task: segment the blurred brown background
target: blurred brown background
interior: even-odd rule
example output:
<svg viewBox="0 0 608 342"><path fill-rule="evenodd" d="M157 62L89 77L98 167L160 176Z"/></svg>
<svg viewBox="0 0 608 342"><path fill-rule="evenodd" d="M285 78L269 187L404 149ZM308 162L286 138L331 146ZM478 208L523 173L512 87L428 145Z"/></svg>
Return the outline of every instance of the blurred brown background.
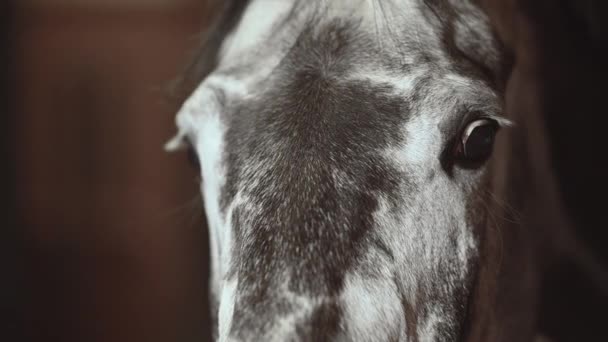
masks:
<svg viewBox="0 0 608 342"><path fill-rule="evenodd" d="M12 11L4 11L12 39L8 40L13 84L10 97L14 114L10 122L15 163L13 187L17 205L15 220L22 243L14 252L22 259L14 283L24 324L25 340L32 341L202 341L208 334L206 303L206 240L195 172L190 171L183 155L170 155L163 152L162 145L174 132L174 114L179 103L169 97L168 87L188 62L196 47L210 11L203 0L14 0Z"/></svg>

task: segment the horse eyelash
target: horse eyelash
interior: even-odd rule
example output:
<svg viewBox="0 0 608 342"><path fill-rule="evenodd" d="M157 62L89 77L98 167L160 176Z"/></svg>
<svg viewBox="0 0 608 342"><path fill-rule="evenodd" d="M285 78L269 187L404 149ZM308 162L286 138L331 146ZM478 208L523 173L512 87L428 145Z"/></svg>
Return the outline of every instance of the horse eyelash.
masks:
<svg viewBox="0 0 608 342"><path fill-rule="evenodd" d="M478 118L481 119L487 118L487 119L495 121L498 125L499 127L503 128L507 128L512 127L516 125L514 121L508 119L500 116L494 115L485 115Z"/></svg>
<svg viewBox="0 0 608 342"><path fill-rule="evenodd" d="M165 151L170 153L175 152L182 150L188 146L186 141L187 139L184 133L180 132L179 132L167 142L165 143L164 148Z"/></svg>

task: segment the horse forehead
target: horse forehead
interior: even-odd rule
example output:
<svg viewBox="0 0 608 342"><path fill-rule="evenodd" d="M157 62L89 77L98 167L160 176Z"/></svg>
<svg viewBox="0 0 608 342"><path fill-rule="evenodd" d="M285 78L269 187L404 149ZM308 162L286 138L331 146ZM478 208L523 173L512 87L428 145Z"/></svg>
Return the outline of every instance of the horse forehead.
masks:
<svg viewBox="0 0 608 342"><path fill-rule="evenodd" d="M262 160L276 160L288 154L306 150L320 152L308 160L313 164L317 162L331 165L337 158L348 156L357 159L352 151L367 152L383 147L400 143L399 135L411 112L408 103L417 102L410 95L423 87L423 83L418 81L428 69L428 57L433 54L432 36L421 33L421 26L414 32L417 39L398 39L400 45L413 40L415 44L393 49L385 45L385 30L393 24L391 6L401 6L398 10L411 16L410 26L417 20L415 1L340 0L334 1L284 1L254 0L247 9L239 26L224 44L218 69L209 79L208 84L216 84L223 92L230 103L227 118L227 152L229 164L239 164L241 173L251 170ZM252 153L253 157L247 159L247 147L253 147L275 153ZM263 172L252 172L247 178L249 185L262 176ZM331 172L353 166L348 163L334 164ZM247 182L240 181L239 188L247 187ZM417 57L423 57L419 64L412 63ZM321 155L324 151L337 152L330 155ZM411 8L406 12L404 3ZM392 27L397 32L406 32ZM248 146L241 146L245 140Z"/></svg>
<svg viewBox="0 0 608 342"><path fill-rule="evenodd" d="M386 25L395 25L399 21L407 23L412 27L416 24L420 25L420 0L279 0L250 0L249 4L245 10L239 24L229 38L233 43L231 47L243 49L253 47L262 41L272 37L277 37L280 31L296 33L308 24L318 24L319 20L340 18L357 20L376 31L381 29ZM398 35L398 30L390 33Z"/></svg>
<svg viewBox="0 0 608 342"><path fill-rule="evenodd" d="M439 22L432 19L429 11L416 0L387 1L371 0L305 0L252 0L246 10L239 24L223 43L220 53L220 70L241 70L243 74L251 75L253 70L257 75L269 72L280 63L296 42L302 35L315 34L332 34L325 29L328 23L341 22L340 29L358 33L359 37L366 36L374 40L373 44L358 44L358 48L369 51L374 45L385 53L392 50L393 55L397 54L404 61L422 50L440 52L437 26Z"/></svg>
<svg viewBox="0 0 608 342"><path fill-rule="evenodd" d="M410 104L418 101L412 96L425 85L419 80L427 62L413 67L385 46L380 36L391 22L389 5L408 4L414 10L413 1L385 2L367 0L347 1L284 1L255 0L251 4L237 29L224 45L221 64L211 80L223 79L228 100L234 98L224 118L226 123L224 161L227 172L221 204L236 233L237 250L244 253L236 258L247 261L247 253L254 254L274 243L281 246L277 251L295 251L294 255L282 256L281 261L307 261L322 268L325 262L308 257L309 251L297 256L301 247L317 250L319 255L337 251L344 264L351 263L357 254L349 246L372 227L371 216L376 208L376 195L383 194L390 198L406 177L385 158L385 149L404 144L404 125L412 116ZM270 266L260 262L250 268L262 266L277 270L287 267L269 259ZM407 45L408 55L432 51L430 43L420 50ZM319 232L332 234L336 236L320 236ZM264 10L270 11L258 22ZM418 39L431 38L419 33ZM234 88L240 94L229 94ZM342 273L327 269L327 273ZM312 273L308 279L317 279Z"/></svg>

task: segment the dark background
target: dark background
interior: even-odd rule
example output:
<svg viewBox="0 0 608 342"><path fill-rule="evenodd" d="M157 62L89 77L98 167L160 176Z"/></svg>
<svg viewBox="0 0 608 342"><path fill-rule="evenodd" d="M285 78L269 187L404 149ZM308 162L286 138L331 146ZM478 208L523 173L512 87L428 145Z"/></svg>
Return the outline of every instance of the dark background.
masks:
<svg viewBox="0 0 608 342"><path fill-rule="evenodd" d="M192 0L33 0L2 1L0 7L0 62L2 66L0 101L1 152L2 234L2 311L9 330L3 329L2 341L202 341L208 334L206 305L207 267L205 252L206 240L195 172L189 169L184 154L166 154L161 148L174 132L174 114L180 102L170 96L169 86L188 62L199 42L209 11L204 1Z"/></svg>
<svg viewBox="0 0 608 342"><path fill-rule="evenodd" d="M19 326L20 322L19 317L20 304L23 298L18 290L20 286L18 267L19 263L15 262L20 253L19 244L15 243L17 239L17 218L15 210L16 191L14 182L15 174L14 163L13 134L12 126L14 122L13 109L13 94L11 86L13 78L12 69L13 61L10 52L12 44L12 17L13 9L10 1L0 3L0 65L4 66L0 70L0 217L3 222L0 226L0 289L0 315L3 319L0 328L7 336L14 336L19 338L18 334L22 331Z"/></svg>

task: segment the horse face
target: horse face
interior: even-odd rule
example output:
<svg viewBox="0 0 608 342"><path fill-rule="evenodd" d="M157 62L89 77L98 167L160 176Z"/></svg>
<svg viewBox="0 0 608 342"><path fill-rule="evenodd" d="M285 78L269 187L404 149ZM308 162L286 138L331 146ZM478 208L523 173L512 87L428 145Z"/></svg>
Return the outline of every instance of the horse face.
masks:
<svg viewBox="0 0 608 342"><path fill-rule="evenodd" d="M504 120L500 118L500 104L487 75L498 67L498 58L482 14L470 5L430 4L413 1L284 1L254 0L248 5L238 26L225 40L219 54L219 65L189 98L178 115L179 138L190 141L201 161L202 189L211 238L212 292L217 304L219 340L453 340L461 337L480 259L479 251L488 213L482 195L489 189L487 160L491 159L493 137Z"/></svg>

